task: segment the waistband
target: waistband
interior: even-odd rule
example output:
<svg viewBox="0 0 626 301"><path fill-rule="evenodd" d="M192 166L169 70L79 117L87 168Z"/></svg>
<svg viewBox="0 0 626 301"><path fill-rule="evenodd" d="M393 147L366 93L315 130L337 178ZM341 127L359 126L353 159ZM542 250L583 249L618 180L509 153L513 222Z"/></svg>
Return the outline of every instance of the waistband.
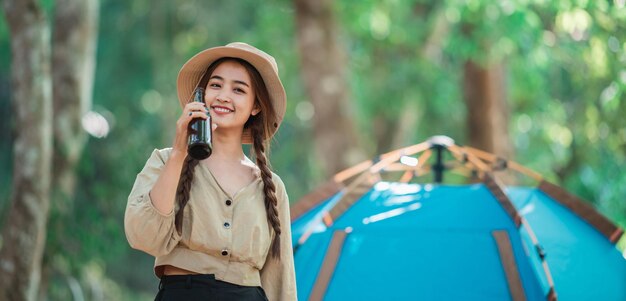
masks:
<svg viewBox="0 0 626 301"><path fill-rule="evenodd" d="M216 282L214 274L193 274L191 275L164 275L161 279L159 285L159 289L168 288L191 288L195 286L213 286Z"/></svg>
<svg viewBox="0 0 626 301"><path fill-rule="evenodd" d="M259 286L243 286L215 279L215 274L193 274L191 275L166 275L162 277L159 286L159 291L156 296L155 300L162 300L166 290L172 290L173 296L168 297L168 300L173 298L179 300L189 297L188 293L199 294L201 291L203 296L210 295L210 300L261 300L268 301L267 297L263 289ZM184 292L180 296L180 289L192 290L188 292Z"/></svg>

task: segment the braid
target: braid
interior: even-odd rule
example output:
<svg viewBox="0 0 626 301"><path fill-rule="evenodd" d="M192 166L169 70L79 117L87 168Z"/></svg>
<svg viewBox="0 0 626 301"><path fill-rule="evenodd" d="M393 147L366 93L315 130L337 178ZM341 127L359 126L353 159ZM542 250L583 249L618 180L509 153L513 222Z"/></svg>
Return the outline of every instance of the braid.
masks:
<svg viewBox="0 0 626 301"><path fill-rule="evenodd" d="M264 186L265 204L268 222L272 227L275 234L270 247L270 257L277 259L280 259L280 240L281 228L280 221L278 217L277 203L278 203L275 192L276 188L272 179L272 174L270 168L268 167L267 160L265 153L265 146L263 142L264 132L263 134L262 122L253 122L251 126L251 132L253 140L253 149L255 153L256 162L261 171L261 175Z"/></svg>
<svg viewBox="0 0 626 301"><path fill-rule="evenodd" d="M194 175L194 168L198 165L199 161L195 159L194 160L191 156L187 156L183 165L177 189L176 196L176 201L179 207L178 211L175 215L175 226L178 233L181 234L182 232L182 228L183 210L189 200L191 183L193 179Z"/></svg>

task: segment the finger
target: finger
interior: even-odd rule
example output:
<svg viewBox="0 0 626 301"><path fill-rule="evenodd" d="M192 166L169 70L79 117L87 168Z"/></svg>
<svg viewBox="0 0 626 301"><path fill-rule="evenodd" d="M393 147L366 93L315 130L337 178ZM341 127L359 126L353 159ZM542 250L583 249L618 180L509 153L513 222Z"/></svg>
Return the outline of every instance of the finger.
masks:
<svg viewBox="0 0 626 301"><path fill-rule="evenodd" d="M205 103L196 102L192 102L190 103L189 103L185 106L184 111L195 111L202 110L207 108Z"/></svg>
<svg viewBox="0 0 626 301"><path fill-rule="evenodd" d="M189 118L187 119L191 119L200 118L207 119L208 117L207 113L195 111L193 112L189 112L187 116Z"/></svg>
<svg viewBox="0 0 626 301"><path fill-rule="evenodd" d="M190 105L185 106L185 107L182 114L184 116L191 116L192 112L196 112L207 113L209 112L208 108L207 108L200 103L198 103L192 106Z"/></svg>
<svg viewBox="0 0 626 301"><path fill-rule="evenodd" d="M192 107L188 112L198 112L207 114L209 113L209 109L203 106L198 106L200 107ZM188 114L190 113L186 113Z"/></svg>
<svg viewBox="0 0 626 301"><path fill-rule="evenodd" d="M214 131L218 126L216 123L212 123L212 130Z"/></svg>

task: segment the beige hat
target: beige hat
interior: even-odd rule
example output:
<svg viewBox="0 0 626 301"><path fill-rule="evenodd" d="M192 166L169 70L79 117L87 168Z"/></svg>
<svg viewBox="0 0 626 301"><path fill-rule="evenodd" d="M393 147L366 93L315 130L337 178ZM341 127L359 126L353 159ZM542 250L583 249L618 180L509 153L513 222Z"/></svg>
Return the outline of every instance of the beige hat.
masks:
<svg viewBox="0 0 626 301"><path fill-rule="evenodd" d="M201 51L190 59L184 64L179 72L177 82L177 90L179 102L183 108L193 98L193 92L210 64L219 59L225 57L230 57L243 59L252 65L260 74L267 89L275 111L275 120L270 123L276 125L270 129L270 137L266 137L267 140L276 132L284 116L286 109L286 94L283 86L279 78L277 65L275 59L268 54L248 44L239 42L236 42L223 46L211 48ZM243 133L242 140L243 144L252 144L252 139L251 134L249 129L245 129Z"/></svg>

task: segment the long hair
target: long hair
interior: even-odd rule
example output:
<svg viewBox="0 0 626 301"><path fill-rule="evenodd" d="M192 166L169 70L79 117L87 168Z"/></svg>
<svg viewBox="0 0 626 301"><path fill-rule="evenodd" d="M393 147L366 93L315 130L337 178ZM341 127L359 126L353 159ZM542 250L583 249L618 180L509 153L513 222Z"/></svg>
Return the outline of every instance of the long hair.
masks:
<svg viewBox="0 0 626 301"><path fill-rule="evenodd" d="M270 248L269 254L271 258L280 259L280 241L281 227L277 209L278 203L276 195L276 188L272 179L271 167L266 155L269 151L269 142L264 138L269 137L270 129L278 125L271 122L275 117L275 112L268 92L264 82L258 71L250 64L246 61L238 58L225 57L217 60L210 65L200 81L199 86L206 87L209 77L220 64L227 61L235 61L244 67L250 76L252 88L255 94L255 103L261 110L257 115L251 116L244 125L244 129L250 129L253 142L252 149L256 163L260 170L263 183L264 201L268 223L273 229L273 237ZM180 178L177 189L176 200L178 206L178 210L175 216L175 225L178 232L182 233L183 210L189 200L190 187L194 176L194 170L199 161L187 156L183 165Z"/></svg>

